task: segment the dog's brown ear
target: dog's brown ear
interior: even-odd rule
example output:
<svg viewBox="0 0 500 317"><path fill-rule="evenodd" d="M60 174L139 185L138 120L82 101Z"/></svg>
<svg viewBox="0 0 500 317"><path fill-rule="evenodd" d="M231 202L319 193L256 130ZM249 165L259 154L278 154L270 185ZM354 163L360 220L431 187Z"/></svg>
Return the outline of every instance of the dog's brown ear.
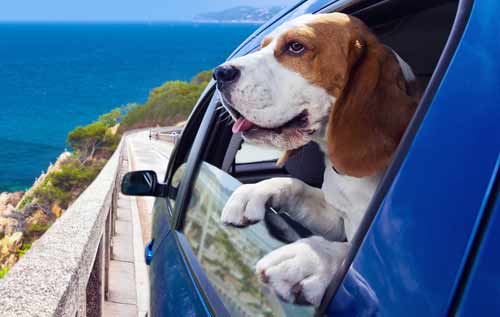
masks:
<svg viewBox="0 0 500 317"><path fill-rule="evenodd" d="M379 42L373 35L369 34L366 38L353 40L348 56L349 68L348 80L345 86L330 113L327 131L328 155L335 169L340 173L356 177L361 177L373 175L387 167L413 114L418 102L418 97L411 95L399 64L393 52Z"/></svg>

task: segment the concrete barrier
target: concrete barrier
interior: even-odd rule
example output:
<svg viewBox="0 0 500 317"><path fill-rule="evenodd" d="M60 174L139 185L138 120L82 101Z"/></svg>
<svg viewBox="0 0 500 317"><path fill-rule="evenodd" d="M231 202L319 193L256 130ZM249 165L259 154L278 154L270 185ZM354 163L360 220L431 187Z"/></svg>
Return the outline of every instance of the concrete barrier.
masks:
<svg viewBox="0 0 500 317"><path fill-rule="evenodd" d="M0 316L100 316L102 312L102 304L107 292L108 267L111 251L111 237L114 231L114 221L116 213L116 204L121 177L120 172L125 146L123 138L118 148L95 180L51 227L32 247L0 282Z"/></svg>

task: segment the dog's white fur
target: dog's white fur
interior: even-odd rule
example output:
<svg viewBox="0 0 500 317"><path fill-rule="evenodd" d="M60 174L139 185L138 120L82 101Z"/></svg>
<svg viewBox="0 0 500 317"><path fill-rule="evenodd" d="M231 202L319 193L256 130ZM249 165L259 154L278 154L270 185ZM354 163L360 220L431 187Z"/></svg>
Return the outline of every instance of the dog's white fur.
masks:
<svg viewBox="0 0 500 317"><path fill-rule="evenodd" d="M286 300L293 302L299 294L311 304L318 306L327 287L337 269L344 259L348 247L380 180L382 173L374 176L359 178L336 174L330 166L329 159L325 157L326 167L323 186L321 190L309 186L297 179L285 178L276 178L263 181L257 184L242 185L231 196L222 213L221 219L224 223L239 226L263 220L267 205L284 210L294 219L302 224L318 236L302 239L273 251L262 258L256 265L256 270L263 280L271 286L278 295ZM274 32L272 42L262 50L228 62L241 70L241 77L231 91L229 101L243 116L262 127L271 128L280 126L292 119L306 108L309 114L309 128L315 131L312 135L294 134L290 141L272 135L258 136L252 139L254 142L270 144L286 149L301 146L312 140L319 144L326 154L326 140L325 133L330 107L335 104L335 98L327 93L324 89L307 82L301 75L286 68L277 61L274 55L276 40L282 32L313 20L315 16L307 15L286 23ZM410 67L395 53L406 80L415 79Z"/></svg>

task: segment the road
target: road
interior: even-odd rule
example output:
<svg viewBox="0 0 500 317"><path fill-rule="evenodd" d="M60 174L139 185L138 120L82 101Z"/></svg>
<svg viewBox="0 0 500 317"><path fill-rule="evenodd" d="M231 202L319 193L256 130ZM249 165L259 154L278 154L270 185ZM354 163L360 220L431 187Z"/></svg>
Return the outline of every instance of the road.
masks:
<svg viewBox="0 0 500 317"><path fill-rule="evenodd" d="M129 157L131 164L132 170L153 170L157 173L159 181L163 181L165 176L171 151L173 150L174 145L165 141L153 139L149 140L149 131L141 131L127 136L127 142ZM138 197L137 201L140 217L143 239L144 243L148 243L151 236L151 226L152 210L154 202L154 197Z"/></svg>

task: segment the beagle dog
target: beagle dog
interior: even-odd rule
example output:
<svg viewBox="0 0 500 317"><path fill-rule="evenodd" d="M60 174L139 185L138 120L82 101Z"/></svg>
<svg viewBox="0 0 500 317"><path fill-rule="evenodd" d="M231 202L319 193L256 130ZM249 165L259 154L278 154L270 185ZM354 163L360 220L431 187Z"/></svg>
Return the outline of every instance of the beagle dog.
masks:
<svg viewBox="0 0 500 317"><path fill-rule="evenodd" d="M410 67L392 50L381 43L361 20L341 13L302 16L284 24L263 40L259 51L230 61L216 68L214 74L224 104L235 120L232 132L242 134L245 139L253 143L270 145L286 151L285 159L309 142L316 142L325 154L326 169L321 190L307 185L299 180L291 178L274 178L254 184L243 185L234 192L224 207L221 218L225 224L240 227L250 225L262 220L269 205L283 211L314 233L312 237L301 239L270 252L256 264L256 270L262 282L270 286L279 297L290 302L304 302L318 306L328 285L345 256L347 249L382 176L389 163L416 108L420 98L415 77Z"/></svg>

